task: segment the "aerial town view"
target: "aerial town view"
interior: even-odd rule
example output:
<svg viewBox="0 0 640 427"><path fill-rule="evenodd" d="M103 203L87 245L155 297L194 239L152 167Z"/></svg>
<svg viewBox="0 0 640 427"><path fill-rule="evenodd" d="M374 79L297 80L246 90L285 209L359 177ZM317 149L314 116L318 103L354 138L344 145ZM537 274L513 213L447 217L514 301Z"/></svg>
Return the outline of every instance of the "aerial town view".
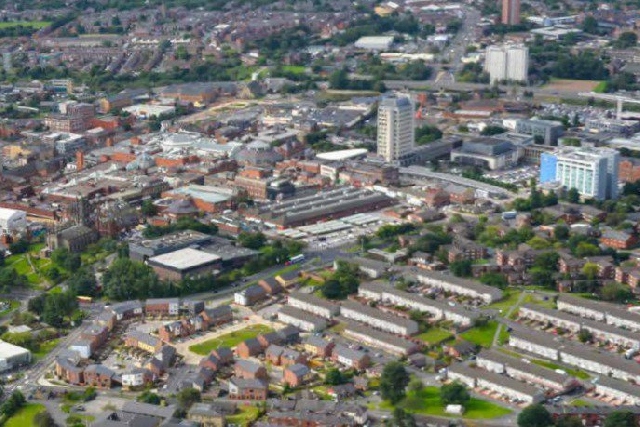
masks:
<svg viewBox="0 0 640 427"><path fill-rule="evenodd" d="M465 427L640 427L640 0L0 0L0 427Z"/></svg>

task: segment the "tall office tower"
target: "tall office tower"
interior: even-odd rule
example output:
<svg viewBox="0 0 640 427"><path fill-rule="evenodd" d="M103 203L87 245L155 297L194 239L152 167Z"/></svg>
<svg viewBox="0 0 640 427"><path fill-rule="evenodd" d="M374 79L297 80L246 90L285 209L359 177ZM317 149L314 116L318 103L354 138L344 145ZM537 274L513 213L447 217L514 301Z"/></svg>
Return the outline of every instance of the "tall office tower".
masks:
<svg viewBox="0 0 640 427"><path fill-rule="evenodd" d="M392 162L400 160L410 153L414 146L415 131L414 126L414 109L413 104L410 98L405 95L400 97L392 97L386 98L381 101L378 109L377 130L377 153L381 156L388 162Z"/></svg>
<svg viewBox="0 0 640 427"><path fill-rule="evenodd" d="M489 73L491 82L507 80L516 81L528 81L529 56L529 52L527 47L520 45L493 45L486 48L485 70Z"/></svg>
<svg viewBox="0 0 640 427"><path fill-rule="evenodd" d="M617 150L606 148L594 148L584 147L580 148L570 147L564 147L552 153L543 153L541 157L540 183L557 182L567 189L576 188L583 197L601 200L616 198L618 194L618 180L620 155Z"/></svg>
<svg viewBox="0 0 640 427"><path fill-rule="evenodd" d="M507 25L516 25L520 23L520 0L502 0L502 24Z"/></svg>

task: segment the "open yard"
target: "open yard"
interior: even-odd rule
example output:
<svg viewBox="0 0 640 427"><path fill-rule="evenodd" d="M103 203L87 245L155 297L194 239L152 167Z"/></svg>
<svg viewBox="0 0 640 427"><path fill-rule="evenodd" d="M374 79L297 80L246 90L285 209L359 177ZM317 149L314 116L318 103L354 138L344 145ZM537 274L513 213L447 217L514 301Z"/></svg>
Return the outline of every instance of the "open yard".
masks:
<svg viewBox="0 0 640 427"><path fill-rule="evenodd" d="M12 21L8 22L0 22L0 29L15 27L21 26L24 27L29 27L37 29L43 28L48 26L52 23L49 21Z"/></svg>
<svg viewBox="0 0 640 427"><path fill-rule="evenodd" d="M243 341L254 338L263 333L273 332L272 328L265 325L258 324L256 325L252 325L240 330L223 335L189 347L190 351L202 356L207 355L213 350L219 347L234 347Z"/></svg>
<svg viewBox="0 0 640 427"><path fill-rule="evenodd" d="M487 348L491 347L493 340L495 334L498 326L498 322L491 320L486 325L475 327L459 335L463 338L463 339L473 343L480 346Z"/></svg>
<svg viewBox="0 0 640 427"><path fill-rule="evenodd" d="M37 360L41 359L54 349L58 344L59 343L59 339L53 339L46 342L40 344L40 347L38 351L33 353L33 357Z"/></svg>
<svg viewBox="0 0 640 427"><path fill-rule="evenodd" d="M545 360L535 359L530 362L549 369L556 370L560 369L564 371L568 374L577 378L585 380L590 378L590 375L583 371L578 369L565 368L553 362Z"/></svg>
<svg viewBox="0 0 640 427"><path fill-rule="evenodd" d="M20 427L35 426L34 419L36 414L45 410L44 405L39 404L35 404L29 403L19 410L15 415L10 418L4 423L4 427Z"/></svg>
<svg viewBox="0 0 640 427"><path fill-rule="evenodd" d="M438 416L450 416L444 412L445 406L440 399L439 387L425 387L421 392L409 392L406 398L395 406L413 413ZM469 419L488 419L501 417L510 414L511 410L488 401L472 398L465 406L464 418ZM394 406L388 402L383 402L380 406L384 409L394 410Z"/></svg>
<svg viewBox="0 0 640 427"><path fill-rule="evenodd" d="M239 412L235 414L225 417L227 423L236 425L247 426L258 418L259 413L259 409L254 406L239 406L238 408Z"/></svg>
<svg viewBox="0 0 640 427"><path fill-rule="evenodd" d="M587 92L593 91L600 83L600 81L594 80L581 80L559 79L552 79L549 83L544 86L545 89L549 89L554 90L560 93L564 92L566 93Z"/></svg>
<svg viewBox="0 0 640 427"><path fill-rule="evenodd" d="M438 328L430 328L427 332L417 335L417 338L430 345L434 345L444 341L452 337L452 334L442 329Z"/></svg>

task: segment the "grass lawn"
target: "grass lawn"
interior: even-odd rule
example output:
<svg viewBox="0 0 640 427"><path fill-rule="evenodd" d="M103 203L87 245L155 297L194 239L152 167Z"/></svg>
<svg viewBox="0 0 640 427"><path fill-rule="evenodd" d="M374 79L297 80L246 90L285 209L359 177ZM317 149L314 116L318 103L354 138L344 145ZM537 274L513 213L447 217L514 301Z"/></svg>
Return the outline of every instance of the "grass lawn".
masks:
<svg viewBox="0 0 640 427"><path fill-rule="evenodd" d="M503 299L485 307L489 309L500 310L506 312L510 308L516 304L520 296L520 292L512 291L505 291Z"/></svg>
<svg viewBox="0 0 640 427"><path fill-rule="evenodd" d="M300 266L298 264L294 264L285 267L273 273L273 277L275 277L275 276L299 270Z"/></svg>
<svg viewBox="0 0 640 427"><path fill-rule="evenodd" d="M34 418L36 414L45 410L45 406L41 404L36 404L28 403L15 414L15 415L8 419L4 425L4 427L25 427L34 425Z"/></svg>
<svg viewBox="0 0 640 427"><path fill-rule="evenodd" d="M222 335L217 338L212 339L196 345L190 346L189 350L199 355L208 355L213 350L221 346L233 347L237 346L239 343L248 339L254 338L263 333L273 332L273 329L265 325L253 325L244 329L226 334Z"/></svg>
<svg viewBox="0 0 640 427"><path fill-rule="evenodd" d="M597 86L592 90L596 93L604 93L607 88L607 84L605 81L601 81L601 82L597 84Z"/></svg>
<svg viewBox="0 0 640 427"><path fill-rule="evenodd" d="M426 387L418 393L413 392L409 392L406 398L394 407L400 407L409 412L428 415L441 416L451 416L445 413L445 405L441 402L438 387ZM465 406L464 418L469 419L489 419L504 416L512 412L510 410L488 401L472 398ZM379 406L383 409L393 410L394 406L388 402L384 402Z"/></svg>
<svg viewBox="0 0 640 427"><path fill-rule="evenodd" d="M576 399L572 401L571 400L570 405L575 406L584 407L588 407L593 406L593 405L586 401L581 399Z"/></svg>
<svg viewBox="0 0 640 427"><path fill-rule="evenodd" d="M578 369L565 368L553 362L545 360L535 359L530 362L549 369L555 370L559 369L565 371L566 373L579 379L584 379L582 380L590 379L590 375L583 371Z"/></svg>
<svg viewBox="0 0 640 427"><path fill-rule="evenodd" d="M2 300L2 302L5 302L9 304L8 308L2 311L0 311L0 316L6 315L7 314L13 311L19 307L20 306L20 302L19 301L11 300Z"/></svg>
<svg viewBox="0 0 640 427"><path fill-rule="evenodd" d="M13 21L11 22L0 22L0 29L21 26L26 27L30 27L38 29L43 28L50 25L52 23L49 21Z"/></svg>
<svg viewBox="0 0 640 427"><path fill-rule="evenodd" d="M58 344L59 343L59 339L54 339L40 344L40 347L38 351L33 353L34 358L37 360L41 359L54 349Z"/></svg>
<svg viewBox="0 0 640 427"><path fill-rule="evenodd" d="M489 321L485 326L475 327L459 335L463 338L463 339L486 348L491 347L493 340L494 336L498 326L498 322L494 321Z"/></svg>
<svg viewBox="0 0 640 427"><path fill-rule="evenodd" d="M417 338L428 344L432 345L437 344L450 338L452 334L442 329L438 328L432 328L428 330L428 331L418 335Z"/></svg>
<svg viewBox="0 0 640 427"><path fill-rule="evenodd" d="M254 406L238 406L239 412L230 416L225 417L227 423L232 424L246 426L248 425L257 419L259 414L259 409Z"/></svg>
<svg viewBox="0 0 640 427"><path fill-rule="evenodd" d="M290 65L288 66L282 66L283 71L296 74L304 74L306 70L307 67L303 66L296 66Z"/></svg>

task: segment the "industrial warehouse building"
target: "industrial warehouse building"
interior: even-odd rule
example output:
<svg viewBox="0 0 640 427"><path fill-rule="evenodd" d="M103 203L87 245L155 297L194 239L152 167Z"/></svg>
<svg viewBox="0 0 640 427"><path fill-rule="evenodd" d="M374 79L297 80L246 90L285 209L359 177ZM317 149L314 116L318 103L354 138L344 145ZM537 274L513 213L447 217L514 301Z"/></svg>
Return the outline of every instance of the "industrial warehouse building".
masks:
<svg viewBox="0 0 640 427"><path fill-rule="evenodd" d="M30 363L32 359L31 352L27 349L2 341L0 341L0 371L5 371L13 369L17 367L26 365Z"/></svg>

